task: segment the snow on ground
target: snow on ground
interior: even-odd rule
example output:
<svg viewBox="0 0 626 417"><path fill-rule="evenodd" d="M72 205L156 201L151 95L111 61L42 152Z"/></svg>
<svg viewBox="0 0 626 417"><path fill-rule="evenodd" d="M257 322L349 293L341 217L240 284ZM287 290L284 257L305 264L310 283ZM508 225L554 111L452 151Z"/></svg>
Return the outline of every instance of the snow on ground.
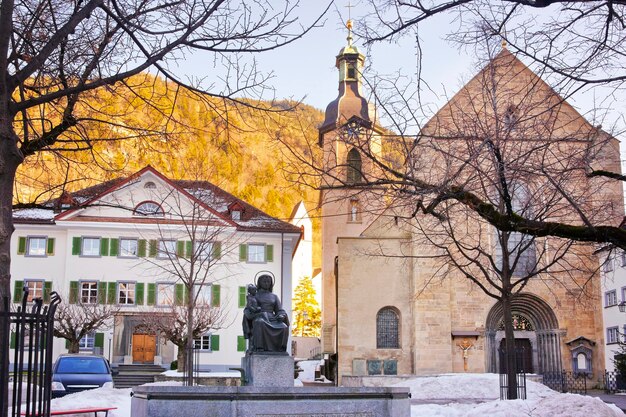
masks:
<svg viewBox="0 0 626 417"><path fill-rule="evenodd" d="M558 393L538 383L527 381L528 400L500 401L498 375L494 374L447 374L435 376L413 378L394 385L410 387L412 396L411 417L418 417L597 417L623 417L624 413L614 405L609 405L594 397ZM102 406L113 406L119 408L108 413L110 417L130 417L131 399L130 395L131 389L101 388L69 395L52 401L52 410ZM307 380L314 370L316 364L300 364L306 370L301 375ZM164 382L157 385L180 385L180 383Z"/></svg>

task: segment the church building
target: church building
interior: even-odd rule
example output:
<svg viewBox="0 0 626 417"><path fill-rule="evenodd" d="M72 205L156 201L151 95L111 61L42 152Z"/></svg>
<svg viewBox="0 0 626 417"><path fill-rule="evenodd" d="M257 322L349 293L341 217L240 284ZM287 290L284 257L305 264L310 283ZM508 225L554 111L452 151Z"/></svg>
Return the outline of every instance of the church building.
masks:
<svg viewBox="0 0 626 417"><path fill-rule="evenodd" d="M324 174L321 186L323 310L322 346L339 384L372 375L430 374L457 372L498 372L501 365L498 353L504 344L503 307L444 258L450 249L439 245L425 226L436 219L419 213L418 190L404 189L389 177L390 166L415 181L436 183L457 168L467 189L473 183L462 164L490 164L470 155L474 151L481 156L481 146L501 146L503 152L528 156L516 158L518 175L525 166L537 170L537 163L562 163L564 154L581 155L585 152L595 168L621 172L618 141L591 124L504 46L495 56L412 137L413 149L406 138L399 138L381 127L376 111L363 95L361 73L365 59L348 35L348 43L335 58L339 74L339 95L326 107L325 120L319 128L319 145L322 149ZM592 381L600 379L605 365L599 265L591 243L566 247L561 239L546 237L526 245L519 265L529 277L512 297L512 313L516 348L520 348L525 373L541 374L565 371L585 372ZM581 203L591 205L599 224L619 224L624 214L621 187L602 185L582 175L574 186L566 177L561 186L594 195ZM494 252L492 270L503 263L498 247L497 230L471 212L449 229L460 230ZM539 195L550 196L544 179L534 177L523 194L527 201ZM541 219L577 222L576 214L555 205ZM505 136L487 140L487 132L506 132ZM547 256L552 256L553 266L545 266ZM521 243L527 237L511 233ZM562 266L564 258L571 267L566 271ZM406 156L420 153L414 160Z"/></svg>

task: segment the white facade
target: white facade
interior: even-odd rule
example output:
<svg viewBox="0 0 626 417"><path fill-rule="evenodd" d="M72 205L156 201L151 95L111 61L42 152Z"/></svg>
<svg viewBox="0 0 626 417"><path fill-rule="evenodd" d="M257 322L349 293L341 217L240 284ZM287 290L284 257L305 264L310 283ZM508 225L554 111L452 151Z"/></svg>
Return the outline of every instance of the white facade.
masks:
<svg viewBox="0 0 626 417"><path fill-rule="evenodd" d="M295 254L293 258L293 283L294 288L298 285L301 279L305 277L311 277L315 291L315 299L321 307L321 280L318 273L317 279L315 279L313 267L313 228L311 220L306 207L302 201L295 206L290 219L290 223L298 227L302 230L303 236L299 243Z"/></svg>
<svg viewBox="0 0 626 417"><path fill-rule="evenodd" d="M613 361L614 357L619 351L620 346L618 341L626 342L626 313L619 312L619 303L626 303L626 253L617 250L611 251L605 250L599 252L600 262L603 262L601 267L602 285L602 300L604 331L605 368L610 371L614 371L614 365Z"/></svg>
<svg viewBox="0 0 626 417"><path fill-rule="evenodd" d="M170 181L149 166L127 179L121 179L103 192L84 190L73 195L75 205L64 211L42 210L27 210L14 212L15 228L12 238L12 287L15 299L24 284L35 291L34 295L48 297L50 291L56 291L65 303L106 303L119 310L110 328L97 330L93 341L85 340L86 351L100 353L115 363L149 362L168 364L176 358L176 347L155 333L144 340L140 338L143 316L171 310L171 304L179 304L181 283L164 249L168 244L175 253L173 258L189 258L197 243L189 231L192 218L200 218L193 236L210 236L211 259L208 276L203 283L212 307L218 307L224 322L223 327L213 330L198 342L201 368L217 371L239 366L245 349L241 326L245 301L245 288L261 270L269 272L275 277L274 292L282 299L285 310L291 318L292 257L301 235L299 229L285 222L272 218L211 184L204 182ZM65 339L54 339L54 357L66 351ZM144 357L137 353L138 343L145 343L153 353ZM138 212L140 207L154 208L157 212L147 214Z"/></svg>

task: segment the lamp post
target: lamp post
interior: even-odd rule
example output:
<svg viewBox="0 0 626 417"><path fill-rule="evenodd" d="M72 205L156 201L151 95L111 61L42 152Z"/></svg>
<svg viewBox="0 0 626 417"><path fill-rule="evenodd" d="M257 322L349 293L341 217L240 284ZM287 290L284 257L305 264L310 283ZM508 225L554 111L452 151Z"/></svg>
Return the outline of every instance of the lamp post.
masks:
<svg viewBox="0 0 626 417"><path fill-rule="evenodd" d="M618 304L619 311L623 313L626 312L626 301L623 301Z"/></svg>

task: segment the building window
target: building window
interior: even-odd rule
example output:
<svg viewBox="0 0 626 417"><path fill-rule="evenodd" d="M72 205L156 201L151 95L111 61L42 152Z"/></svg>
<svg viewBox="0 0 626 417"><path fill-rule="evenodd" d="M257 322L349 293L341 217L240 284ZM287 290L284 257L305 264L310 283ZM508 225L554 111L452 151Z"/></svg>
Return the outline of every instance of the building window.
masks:
<svg viewBox="0 0 626 417"><path fill-rule="evenodd" d="M137 257L138 245L138 240L136 239L121 238L119 241L119 257Z"/></svg>
<svg viewBox="0 0 626 417"><path fill-rule="evenodd" d="M133 212L133 215L144 216L164 217L164 211L162 207L158 203L151 201L144 201L136 206Z"/></svg>
<svg viewBox="0 0 626 417"><path fill-rule="evenodd" d="M86 304L96 304L98 300L98 281L80 281L80 297L81 303Z"/></svg>
<svg viewBox="0 0 626 417"><path fill-rule="evenodd" d="M156 189L156 186L154 182L148 181L144 186L145 189Z"/></svg>
<svg viewBox="0 0 626 417"><path fill-rule="evenodd" d="M607 344L617 343L619 340L619 333L618 328L616 325L615 327L611 327L607 328Z"/></svg>
<svg viewBox="0 0 626 417"><path fill-rule="evenodd" d="M617 297L616 290L610 290L612 291L607 291L605 294L605 307L608 307L613 306L617 304Z"/></svg>
<svg viewBox="0 0 626 417"><path fill-rule="evenodd" d="M81 254L83 256L100 256L100 249L101 239L92 237L82 237Z"/></svg>
<svg viewBox="0 0 626 417"><path fill-rule="evenodd" d="M158 240L158 249L157 258L168 258L176 256L176 240Z"/></svg>
<svg viewBox="0 0 626 417"><path fill-rule="evenodd" d="M355 199L351 199L349 203L349 222L360 222L361 220L361 212L359 200Z"/></svg>
<svg viewBox="0 0 626 417"><path fill-rule="evenodd" d="M135 282L118 282L118 295L117 300L118 304L125 305L135 305Z"/></svg>
<svg viewBox="0 0 626 417"><path fill-rule="evenodd" d="M82 350L93 350L93 349L95 345L95 332L92 332L87 334L82 338L80 339L79 344L79 349Z"/></svg>
<svg viewBox="0 0 626 417"><path fill-rule="evenodd" d="M622 252L621 257L621 265L622 267L626 266L626 252Z"/></svg>
<svg viewBox="0 0 626 417"><path fill-rule="evenodd" d="M31 256L38 256L42 257L46 256L47 237L28 237L27 242L27 246L26 255Z"/></svg>
<svg viewBox="0 0 626 417"><path fill-rule="evenodd" d="M266 248L264 244L248 244L247 262L256 263L260 263L265 262L266 258L265 257L265 248Z"/></svg>
<svg viewBox="0 0 626 417"><path fill-rule="evenodd" d="M361 157L358 151L354 147L348 152L347 159L347 175L346 179L348 184L353 184L361 181L362 177L362 164Z"/></svg>
<svg viewBox="0 0 626 417"><path fill-rule="evenodd" d="M205 241L194 241L193 245L194 247L194 254L196 254L196 257L200 259L209 259L212 257L213 249L213 242Z"/></svg>
<svg viewBox="0 0 626 417"><path fill-rule="evenodd" d="M211 284L205 284L201 285L197 284L194 287L194 293L195 301L196 305L203 306L210 306L211 302Z"/></svg>
<svg viewBox="0 0 626 417"><path fill-rule="evenodd" d="M44 280L24 280L24 286L28 288L28 297L27 301L31 303L34 299L39 298L43 299L44 293Z"/></svg>
<svg viewBox="0 0 626 417"><path fill-rule="evenodd" d="M234 210L231 212L231 216L232 220L241 220L241 211L239 210Z"/></svg>
<svg viewBox="0 0 626 417"><path fill-rule="evenodd" d="M377 349L390 348L396 349L400 347L399 338L399 316L395 309L390 307L385 307L377 312L376 325Z"/></svg>
<svg viewBox="0 0 626 417"><path fill-rule="evenodd" d="M211 335L210 333L206 333L198 338L194 339L194 349L206 351L211 351Z"/></svg>
<svg viewBox="0 0 626 417"><path fill-rule="evenodd" d="M174 283L157 283L157 306L172 306L174 303Z"/></svg>

